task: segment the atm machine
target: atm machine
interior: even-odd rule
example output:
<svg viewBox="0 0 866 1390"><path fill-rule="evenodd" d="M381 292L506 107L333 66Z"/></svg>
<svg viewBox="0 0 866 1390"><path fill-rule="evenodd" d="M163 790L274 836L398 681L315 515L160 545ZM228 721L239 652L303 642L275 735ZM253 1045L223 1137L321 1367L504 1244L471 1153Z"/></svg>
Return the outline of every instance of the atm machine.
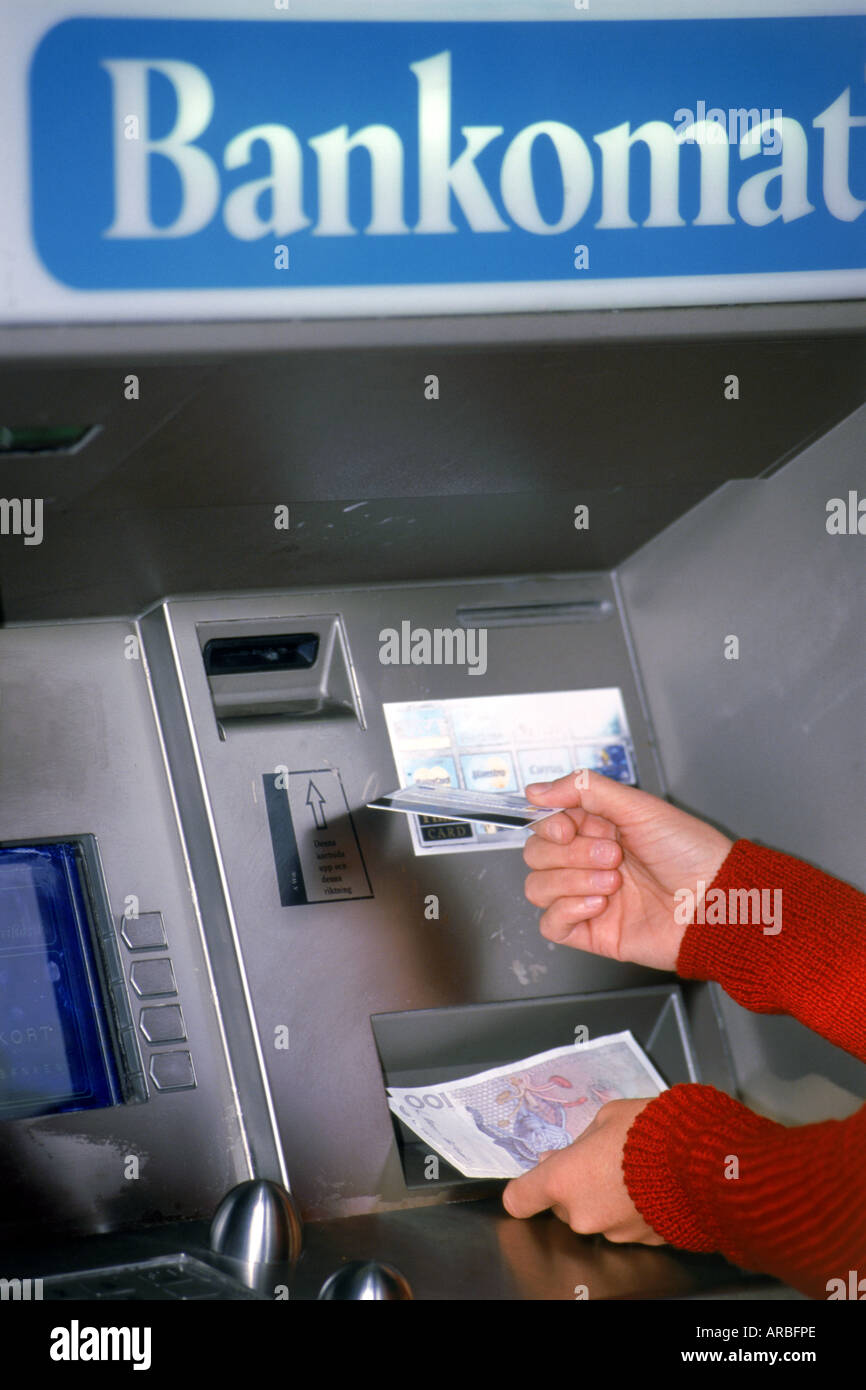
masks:
<svg viewBox="0 0 866 1390"><path fill-rule="evenodd" d="M859 498L866 423L862 272L848 269L839 224L838 262L790 289L683 290L571 301L467 296L388 291L384 312L336 291L317 308L274 308L261 288L203 301L194 275L167 291L163 241L127 302L118 256L105 260L106 304L43 232L14 261L39 290L31 304L10 288L0 344L0 600L0 1272L58 1300L361 1298L562 1300L586 1285L595 1299L798 1298L796 1291L714 1257L577 1237L550 1214L519 1223L503 1211L500 1182L463 1178L390 1114L386 1087L450 1080L590 1036L630 1030L668 1084L703 1080L786 1124L847 1116L866 1098L864 1066L788 1019L748 1014L717 988L549 944L523 894L522 832L370 810L374 797L420 780L507 792L585 765L669 799L726 830L800 855L863 888L861 799L863 592ZM142 41L74 17L43 37L30 71L32 102L73 38L82 64L131 62ZM828 529L829 500L843 498L851 529Z"/></svg>

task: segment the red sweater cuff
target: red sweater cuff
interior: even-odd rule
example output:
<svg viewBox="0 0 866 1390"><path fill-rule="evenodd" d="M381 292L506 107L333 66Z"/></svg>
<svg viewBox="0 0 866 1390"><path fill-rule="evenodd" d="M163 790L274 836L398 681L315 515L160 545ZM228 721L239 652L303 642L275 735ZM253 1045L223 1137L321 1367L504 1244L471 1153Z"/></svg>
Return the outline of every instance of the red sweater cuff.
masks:
<svg viewBox="0 0 866 1390"><path fill-rule="evenodd" d="M832 1284L866 1268L866 1205L862 1180L866 1165L866 1105L849 1119L789 1128L753 1114L736 1100L710 1086L681 1083L653 1099L638 1113L623 1149L622 1174L633 1203L650 1226L669 1243L685 1250L719 1251L737 1265L775 1275L814 1297L825 1298ZM698 909L682 940L676 968L681 977L716 980L737 1002L757 1012L789 1013L837 1045L866 1060L866 899L862 893L792 857L741 840L736 842L710 886L698 886Z"/></svg>
<svg viewBox="0 0 866 1390"><path fill-rule="evenodd" d="M723 1180L729 1155L739 1140L783 1128L771 1121L758 1116L724 1093L708 1085L683 1083L664 1091L640 1112L629 1130L623 1152L623 1175L631 1200L656 1232L674 1247L694 1251L719 1251L725 1247L724 1231L719 1223L714 1183L704 1185L714 1200L705 1200L694 1175L715 1173Z"/></svg>
<svg viewBox="0 0 866 1390"><path fill-rule="evenodd" d="M847 1119L790 1128L753 1114L738 1102L710 1086L681 1083L652 1100L640 1111L629 1131L623 1151L623 1179L633 1202L648 1224L671 1245L694 1251L719 1251L737 1266L775 1276L814 1298L827 1298L832 1287L849 1287L852 1272L866 1270L866 1204L863 1199L863 1175L866 1162L866 1105Z"/></svg>

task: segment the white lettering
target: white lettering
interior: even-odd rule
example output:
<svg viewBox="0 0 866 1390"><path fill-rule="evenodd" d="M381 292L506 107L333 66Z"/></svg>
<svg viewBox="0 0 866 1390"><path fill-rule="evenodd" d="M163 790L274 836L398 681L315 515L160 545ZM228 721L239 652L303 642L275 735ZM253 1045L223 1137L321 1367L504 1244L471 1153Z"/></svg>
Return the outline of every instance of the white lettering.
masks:
<svg viewBox="0 0 866 1390"><path fill-rule="evenodd" d="M762 123L760 128L761 138L766 129L773 128L780 133L782 140L782 156L780 166L755 175L743 183L738 193L738 210L743 221L753 226L763 226L781 217L784 223L800 218L814 210L807 197L807 175L808 145L803 127L794 118L774 118ZM766 189L775 178L781 180L781 191L778 209L771 209L766 200ZM760 153L760 145L749 138L740 142L740 159L748 159Z"/></svg>
<svg viewBox="0 0 866 1390"><path fill-rule="evenodd" d="M103 62L113 81L115 220L103 235L118 238L173 237L188 236L202 229L213 217L219 203L220 187L217 169L208 155L190 142L202 134L210 122L214 107L214 93L208 78L200 68L182 61L114 60ZM150 156L159 154L173 163L182 185L181 211L169 226L155 226L150 217ZM163 74L174 86L178 109L175 125L168 135L158 140L149 139L148 77L151 71ZM123 139L123 119L131 111L140 116L142 139L132 142Z"/></svg>
<svg viewBox="0 0 866 1390"><path fill-rule="evenodd" d="M467 145L456 161L450 162L451 134L451 54L446 51L429 59L409 65L419 85L418 135L420 180L419 196L420 216L414 231L425 233L451 232L458 230L450 217L450 195L455 194L472 231L506 231L508 226L499 215L475 165L475 160L491 141L503 133L502 126L463 126L461 130Z"/></svg>

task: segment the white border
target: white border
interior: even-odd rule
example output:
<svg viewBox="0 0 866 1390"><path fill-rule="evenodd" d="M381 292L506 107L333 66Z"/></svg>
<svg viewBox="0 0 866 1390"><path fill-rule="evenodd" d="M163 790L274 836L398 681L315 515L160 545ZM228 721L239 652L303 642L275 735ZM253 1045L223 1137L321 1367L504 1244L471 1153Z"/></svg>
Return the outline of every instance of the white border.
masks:
<svg viewBox="0 0 866 1390"><path fill-rule="evenodd" d="M348 318L658 307L687 307L807 301L866 299L866 270L844 270L598 280L577 285L572 281L505 282L395 286L332 287L276 290L266 289L107 291L62 291L52 302L26 306L7 299L0 324L156 322L176 319L236 321L242 319Z"/></svg>

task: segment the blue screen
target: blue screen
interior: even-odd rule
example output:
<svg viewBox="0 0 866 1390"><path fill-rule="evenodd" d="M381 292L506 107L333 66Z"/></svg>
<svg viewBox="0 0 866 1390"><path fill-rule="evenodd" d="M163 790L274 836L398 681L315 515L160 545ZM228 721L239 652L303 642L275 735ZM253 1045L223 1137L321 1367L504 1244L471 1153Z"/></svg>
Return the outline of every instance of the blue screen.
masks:
<svg viewBox="0 0 866 1390"><path fill-rule="evenodd" d="M110 1106L122 1100L90 931L87 893L80 850L73 842L0 847L0 1120Z"/></svg>

